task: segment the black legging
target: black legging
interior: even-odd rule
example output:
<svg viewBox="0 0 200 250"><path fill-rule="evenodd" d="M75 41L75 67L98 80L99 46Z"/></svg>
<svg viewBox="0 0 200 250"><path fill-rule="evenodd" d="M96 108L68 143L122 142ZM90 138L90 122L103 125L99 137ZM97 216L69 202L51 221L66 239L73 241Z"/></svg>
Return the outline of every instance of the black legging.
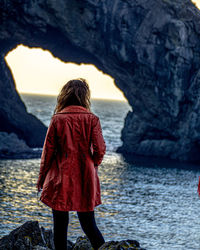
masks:
<svg viewBox="0 0 200 250"><path fill-rule="evenodd" d="M94 211L89 211L91 212L77 212L81 227L89 239L93 248L96 250L105 242L103 237L96 224L94 215ZM55 249L58 250L67 250L67 232L69 220L69 212L53 210L52 208L53 215L54 227L54 239Z"/></svg>

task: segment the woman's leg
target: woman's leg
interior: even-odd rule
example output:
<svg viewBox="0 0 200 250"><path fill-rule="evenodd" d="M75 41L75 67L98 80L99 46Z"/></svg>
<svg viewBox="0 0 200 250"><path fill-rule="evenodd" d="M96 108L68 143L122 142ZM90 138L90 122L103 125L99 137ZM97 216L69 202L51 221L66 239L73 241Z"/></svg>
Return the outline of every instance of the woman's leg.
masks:
<svg viewBox="0 0 200 250"><path fill-rule="evenodd" d="M68 212L53 210L52 208L54 226L54 241L55 249L58 250L67 250L67 234L69 219L69 214Z"/></svg>
<svg viewBox="0 0 200 250"><path fill-rule="evenodd" d="M89 239L91 243L93 248L96 250L102 245L105 243L104 239L96 224L94 215L94 211L89 211L91 212L77 212L80 223L82 228L84 232L87 236Z"/></svg>

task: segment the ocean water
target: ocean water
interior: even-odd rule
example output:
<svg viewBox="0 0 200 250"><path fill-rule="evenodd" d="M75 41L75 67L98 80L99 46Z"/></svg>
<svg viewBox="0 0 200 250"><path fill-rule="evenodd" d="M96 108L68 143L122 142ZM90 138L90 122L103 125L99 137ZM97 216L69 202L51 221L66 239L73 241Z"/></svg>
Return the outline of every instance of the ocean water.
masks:
<svg viewBox="0 0 200 250"><path fill-rule="evenodd" d="M104 236L106 241L111 240L133 239L139 241L143 248L155 250L168 250L175 249L180 250L191 249L200 250L200 200L197 194L198 177L200 176L200 167L189 164L178 164L170 162L155 162L150 160L146 160L141 157L139 161L133 158L129 159L116 152L117 147L121 145L120 134L123 127L125 117L127 113L131 108L126 102L98 100L92 100L92 111L100 117L103 133L107 147L107 151L99 170L99 176L101 184L102 200L103 204L99 206L95 209L97 223ZM39 169L40 159L24 160L0 160L0 237L5 235L15 228L28 220L38 220L41 226L48 228L52 228L52 218L51 209L46 206L37 200L37 192L35 186L37 180ZM27 106L28 111L34 114L48 126L56 101L55 97L35 95L27 95L23 94L22 97ZM81 229L75 212L70 212L70 220L68 238L73 241L79 236L84 234Z"/></svg>

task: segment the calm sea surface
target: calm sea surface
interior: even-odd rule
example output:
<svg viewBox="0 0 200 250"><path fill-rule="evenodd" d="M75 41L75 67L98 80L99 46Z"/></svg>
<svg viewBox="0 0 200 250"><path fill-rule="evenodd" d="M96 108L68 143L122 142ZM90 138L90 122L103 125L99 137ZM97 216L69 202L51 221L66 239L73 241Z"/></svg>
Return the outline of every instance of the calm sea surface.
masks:
<svg viewBox="0 0 200 250"><path fill-rule="evenodd" d="M133 239L139 241L143 248L157 250L168 250L175 249L180 250L193 249L200 250L200 200L197 195L197 190L198 176L200 176L200 168L187 164L177 165L170 163L167 165L146 162L130 161L124 158L122 155L115 152L117 147L121 145L120 135L126 113L132 108L125 102L97 100L92 100L92 111L100 117L103 132L107 147L107 152L99 169L99 175L101 183L102 197L103 204L96 208L96 216L97 222L104 236L106 241L111 240ZM0 160L0 173L1 177L0 182L0 236L7 234L15 228L28 220L38 220L43 227L48 228L52 227L52 220L51 209L37 201L35 183L36 185L39 169L40 159L32 159L28 160ZM56 101L56 97L33 95L21 95L26 104L28 111L34 114L48 126ZM74 242L79 235L83 235L75 212L71 212L68 237Z"/></svg>

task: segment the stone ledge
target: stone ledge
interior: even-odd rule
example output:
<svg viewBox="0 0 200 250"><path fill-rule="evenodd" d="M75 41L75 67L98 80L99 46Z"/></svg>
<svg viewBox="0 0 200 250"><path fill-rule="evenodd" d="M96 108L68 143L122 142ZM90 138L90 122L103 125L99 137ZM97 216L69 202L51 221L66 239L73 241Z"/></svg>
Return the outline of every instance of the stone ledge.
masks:
<svg viewBox="0 0 200 250"><path fill-rule="evenodd" d="M52 230L45 230L42 226L40 229L38 221L28 221L22 225L11 232L7 235L0 239L0 250L14 250L12 249L19 250L55 250L53 240L53 234ZM121 250L125 249L134 250L146 250L141 248L139 242L132 240L124 240L120 241L110 241L103 244L98 250L107 250L105 249L114 250ZM75 244L68 240L68 250L91 250L93 249L87 237L78 237Z"/></svg>

